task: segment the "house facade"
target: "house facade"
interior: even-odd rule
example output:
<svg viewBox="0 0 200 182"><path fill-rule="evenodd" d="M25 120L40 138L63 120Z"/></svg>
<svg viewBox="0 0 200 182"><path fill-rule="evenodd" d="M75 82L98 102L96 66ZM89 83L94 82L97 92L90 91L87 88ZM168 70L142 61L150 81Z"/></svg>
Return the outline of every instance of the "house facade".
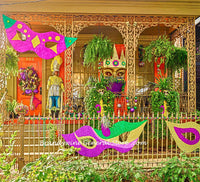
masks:
<svg viewBox="0 0 200 182"><path fill-rule="evenodd" d="M136 96L140 99L139 107L150 107L147 98L151 90L149 83L155 82L155 71L154 66L147 62L143 63L140 56L139 51L140 46L146 47L152 40L156 40L160 35L167 35L169 39L181 46L185 46L188 52L188 66L187 70L181 70L173 75L173 82L180 94L181 111L188 112L194 112L196 109L196 72L195 39L195 15L188 15L184 16L176 15L163 15L131 14L120 13L116 14L100 13L96 14L76 13L60 13L54 12L50 13L42 12L43 13L24 12L26 13L9 11L1 13L15 20L23 22L28 25L30 29L36 32L41 33L53 31L58 33L67 37L74 37L78 38L75 43L60 55L63 60L60 70L60 76L63 80L64 86L63 108L75 104L77 108L83 104L87 88L84 87L90 76L98 77L100 70L83 66L83 56L80 55L84 47L93 36L102 34L110 39L115 44L123 44L125 48L126 70L126 91L125 95L131 98ZM47 112L47 99L48 95L47 86L48 77L52 74L50 69L52 59L48 60L43 59L37 56L34 52L29 51L22 53L18 53L19 57L19 68L34 66L37 71L40 78L39 92L35 95L41 103L31 114L38 114L42 115ZM8 90L8 95L19 102L29 105L30 100L30 96L24 96L20 90L16 77L9 80L7 84ZM3 23L2 15L0 19L1 26L0 35L1 48L4 50L9 43L7 39ZM4 93L6 84L4 72L1 71L1 92ZM5 67L5 51L0 54L1 62L2 71ZM47 47L52 47L51 43L48 44Z"/></svg>

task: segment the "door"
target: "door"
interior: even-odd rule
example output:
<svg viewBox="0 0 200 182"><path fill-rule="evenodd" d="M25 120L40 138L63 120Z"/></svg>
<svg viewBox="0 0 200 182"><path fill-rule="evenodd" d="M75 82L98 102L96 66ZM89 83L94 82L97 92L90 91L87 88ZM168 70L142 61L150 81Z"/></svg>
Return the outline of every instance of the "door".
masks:
<svg viewBox="0 0 200 182"><path fill-rule="evenodd" d="M30 108L31 96L24 95L23 92L19 86L19 79L17 82L17 99L18 103L22 103L25 105L29 106L29 111L27 115L29 115L29 113L32 117L34 114L37 115L40 113L41 116L42 112L42 103L41 105L42 99L42 63L42 58L36 57L21 57L20 56L18 64L19 68L26 68L31 66L35 69L37 73L39 78L40 78L40 83L38 87L38 93L34 95L34 100L33 104L35 105L35 109L34 107L32 111Z"/></svg>

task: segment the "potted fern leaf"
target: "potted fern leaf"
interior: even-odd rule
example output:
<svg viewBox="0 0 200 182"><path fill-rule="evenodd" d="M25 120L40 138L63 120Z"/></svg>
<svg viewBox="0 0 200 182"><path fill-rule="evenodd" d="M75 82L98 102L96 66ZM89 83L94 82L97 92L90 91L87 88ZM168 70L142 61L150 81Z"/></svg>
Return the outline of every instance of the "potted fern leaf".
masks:
<svg viewBox="0 0 200 182"><path fill-rule="evenodd" d="M101 60L108 59L112 56L113 52L113 43L109 39L101 37L103 36L98 36L94 35L94 38L90 41L89 42L85 50L84 55L84 60L83 64L88 66L92 66L95 67L96 63L100 61Z"/></svg>

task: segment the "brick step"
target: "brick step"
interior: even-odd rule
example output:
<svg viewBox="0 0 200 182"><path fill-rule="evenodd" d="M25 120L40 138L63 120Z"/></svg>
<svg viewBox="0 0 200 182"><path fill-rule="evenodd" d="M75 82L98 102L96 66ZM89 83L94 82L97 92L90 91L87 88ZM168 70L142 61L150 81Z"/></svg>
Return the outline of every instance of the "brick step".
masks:
<svg viewBox="0 0 200 182"><path fill-rule="evenodd" d="M44 124L46 125L42 124L25 124L24 126L24 130L43 130L43 128L49 129L48 128L50 127L49 124ZM15 124L11 125L12 124L8 125L4 125L3 128L3 129L8 130L9 127L9 130L13 131L18 130L20 129L20 125L19 124ZM52 124L59 129L61 129L65 127L65 124Z"/></svg>
<svg viewBox="0 0 200 182"><path fill-rule="evenodd" d="M47 156L48 154L55 155L53 154L58 155L63 155L61 154L63 153L59 152L55 151L57 152L43 152L37 153L39 152L32 153L34 152L28 153L24 153L24 159L26 164L30 162L34 161L40 158L41 156L46 154Z"/></svg>
<svg viewBox="0 0 200 182"><path fill-rule="evenodd" d="M44 127L48 128L50 124L24 124L24 128L25 130L28 129L40 129L38 128L43 129ZM4 125L3 128L10 128L12 130L17 128L18 129L20 128L20 124L10 124L8 125ZM56 124L58 123L55 123L50 125L53 125L58 128L64 128L66 124L60 123ZM73 124L67 125L71 127L69 128L73 128L75 126L77 127L75 128L83 126L83 124L74 124L76 123Z"/></svg>
<svg viewBox="0 0 200 182"><path fill-rule="evenodd" d="M40 143L44 142L45 139L46 142L50 142L52 143L53 141L57 142L61 140L64 141L63 137L61 136L60 135L57 139L57 136L52 142L49 137L44 137L46 138L36 136L34 137L24 137L24 144L30 145L37 144L42 144ZM10 137L3 137L3 143L4 145L8 145L10 140ZM20 142L20 137L15 137L15 144L19 144Z"/></svg>
<svg viewBox="0 0 200 182"><path fill-rule="evenodd" d="M49 136L48 132L49 134L49 130L43 130L45 131L41 130L25 130L24 133L24 137L43 137L44 133L45 134L47 138ZM15 131L7 130L9 131L4 131L4 132L3 136L6 137L11 137L11 136L14 132ZM18 130L15 138L20 136L21 135L19 130ZM61 131L60 135L61 134L64 134L64 130L60 131L62 130L58 130L58 132Z"/></svg>
<svg viewBox="0 0 200 182"><path fill-rule="evenodd" d="M43 144L39 145L41 144L38 144L34 145L24 145L24 152L26 153L30 153L28 152L34 153L34 151L38 153L41 152L57 152L60 146L61 145L57 144L51 145L47 144L43 146ZM20 146L18 145L14 145L13 148L13 152L15 153L19 153L20 151ZM6 148L9 145L5 145Z"/></svg>
<svg viewBox="0 0 200 182"><path fill-rule="evenodd" d="M63 153L59 151L54 151L56 152L37 152L33 153L35 152L32 152L28 153L30 152L25 152L24 155L24 159L26 164L30 162L35 161L41 157L43 155L50 155L48 154L53 155L62 155ZM20 157L20 153L13 153L15 154L11 154L11 158L16 158Z"/></svg>
<svg viewBox="0 0 200 182"><path fill-rule="evenodd" d="M66 127L66 130L72 132L70 131L74 132L72 131L76 130L82 126L84 126L80 124L76 124L72 125L74 124L69 125L63 124L52 124L56 127L57 127L58 130L64 130ZM29 130L43 130L45 127L47 131L49 127L49 124L44 124L46 125L40 124L25 124L24 127L24 131ZM9 125L4 125L3 127L3 131L13 131L20 130L20 125L18 124L11 125L11 124Z"/></svg>

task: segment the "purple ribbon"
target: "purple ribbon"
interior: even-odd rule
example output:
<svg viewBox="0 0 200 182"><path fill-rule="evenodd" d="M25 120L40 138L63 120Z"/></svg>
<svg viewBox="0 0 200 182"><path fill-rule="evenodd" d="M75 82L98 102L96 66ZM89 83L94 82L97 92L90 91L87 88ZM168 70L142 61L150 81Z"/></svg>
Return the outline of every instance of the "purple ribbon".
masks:
<svg viewBox="0 0 200 182"><path fill-rule="evenodd" d="M97 113L101 113L101 105L100 104L96 104L95 108L99 107L99 111L98 109Z"/></svg>

